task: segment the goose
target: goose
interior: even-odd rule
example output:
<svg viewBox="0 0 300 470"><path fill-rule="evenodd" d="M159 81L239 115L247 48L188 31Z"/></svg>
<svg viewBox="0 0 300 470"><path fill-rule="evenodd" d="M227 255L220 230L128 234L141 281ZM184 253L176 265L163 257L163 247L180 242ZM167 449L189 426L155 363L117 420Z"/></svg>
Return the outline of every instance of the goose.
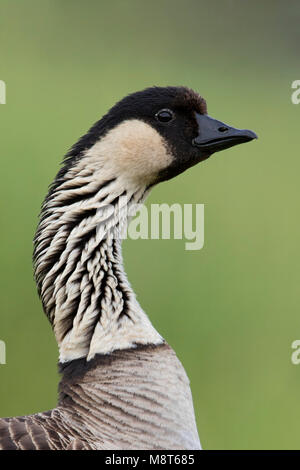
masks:
<svg viewBox="0 0 300 470"><path fill-rule="evenodd" d="M185 370L173 350L156 330L139 304L124 270L121 251L121 234L126 230L131 207L144 201L153 186L174 177L194 165L207 159L214 153L238 144L250 141L257 137L253 131L236 129L207 115L206 101L196 92L184 86L152 87L128 95L112 107L67 153L43 203L34 242L34 269L37 286L44 310L52 326L59 347L59 368L61 376L57 408L27 416L0 419L0 448L8 450L66 450L179 449L196 450L201 448L196 425L190 385Z"/></svg>

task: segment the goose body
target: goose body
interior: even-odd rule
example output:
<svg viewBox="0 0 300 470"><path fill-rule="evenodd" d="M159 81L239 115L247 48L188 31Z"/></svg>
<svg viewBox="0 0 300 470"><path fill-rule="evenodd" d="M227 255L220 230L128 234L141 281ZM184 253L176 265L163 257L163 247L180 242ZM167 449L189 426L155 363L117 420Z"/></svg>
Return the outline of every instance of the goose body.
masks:
<svg viewBox="0 0 300 470"><path fill-rule="evenodd" d="M66 156L43 204L40 220L34 241L34 255L35 277L44 310L53 328L59 348L59 365L61 376L58 405L52 411L21 417L0 419L0 448L5 449L193 449L201 449L196 425L189 382L183 367L174 352L155 329L137 301L124 271L121 250L121 241L126 229L129 217L134 214L137 204L143 202L153 185L173 177L220 150L255 138L255 134L249 131L235 129L207 116L205 100L193 91L183 87L154 87L128 96L119 102L78 141Z"/></svg>

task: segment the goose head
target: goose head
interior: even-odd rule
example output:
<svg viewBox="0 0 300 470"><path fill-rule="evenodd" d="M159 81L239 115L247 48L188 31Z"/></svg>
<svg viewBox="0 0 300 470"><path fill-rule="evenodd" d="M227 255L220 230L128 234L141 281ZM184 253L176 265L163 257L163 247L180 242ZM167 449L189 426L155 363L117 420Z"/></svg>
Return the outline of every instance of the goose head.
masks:
<svg viewBox="0 0 300 470"><path fill-rule="evenodd" d="M185 87L152 87L129 95L120 101L76 143L67 156L68 160L83 154L94 158L95 170L97 166L107 173L107 178L118 178L126 188L129 184L151 186L159 182L172 178L198 163L208 158L214 153L257 138L256 134L249 130L235 128L209 116L207 112L206 101L197 93Z"/></svg>

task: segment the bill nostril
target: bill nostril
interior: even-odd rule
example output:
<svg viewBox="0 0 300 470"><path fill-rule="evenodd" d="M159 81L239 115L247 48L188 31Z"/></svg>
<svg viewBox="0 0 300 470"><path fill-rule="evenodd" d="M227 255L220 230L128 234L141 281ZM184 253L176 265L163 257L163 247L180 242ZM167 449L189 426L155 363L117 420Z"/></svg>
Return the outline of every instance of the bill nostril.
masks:
<svg viewBox="0 0 300 470"><path fill-rule="evenodd" d="M228 131L228 127L224 126L222 126L218 128L219 133L220 132L224 132Z"/></svg>

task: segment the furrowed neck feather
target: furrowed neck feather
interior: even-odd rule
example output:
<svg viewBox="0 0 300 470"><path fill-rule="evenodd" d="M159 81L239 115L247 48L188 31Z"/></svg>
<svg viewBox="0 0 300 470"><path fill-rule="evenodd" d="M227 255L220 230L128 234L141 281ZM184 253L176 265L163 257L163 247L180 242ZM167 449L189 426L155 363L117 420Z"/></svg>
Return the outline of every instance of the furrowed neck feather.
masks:
<svg viewBox="0 0 300 470"><path fill-rule="evenodd" d="M147 187L151 181L148 177L156 171L155 165L165 166L170 158L159 136L153 133L145 123L131 121L129 125L125 124L118 135L108 136L98 142L80 159L59 178L50 191L43 205L40 222L35 239L34 259L36 280L45 311L53 327L60 350L60 361L62 362L84 357L91 359L98 353L108 353L114 350L133 347L137 344L158 344L162 342L162 338L153 327L137 301L124 271L121 250L121 238L127 227L128 215L133 215L134 206L144 200L148 192ZM150 146L150 151L157 153L157 159L150 161L147 168L143 162L143 152L149 151ZM133 136L132 132L134 127L144 134L139 142L135 142L136 148L132 148ZM149 145L145 148L145 135L150 132L149 139ZM113 155L109 158L107 154L109 149ZM125 158L130 159L130 165L126 164ZM120 156L120 148L126 150Z"/></svg>

